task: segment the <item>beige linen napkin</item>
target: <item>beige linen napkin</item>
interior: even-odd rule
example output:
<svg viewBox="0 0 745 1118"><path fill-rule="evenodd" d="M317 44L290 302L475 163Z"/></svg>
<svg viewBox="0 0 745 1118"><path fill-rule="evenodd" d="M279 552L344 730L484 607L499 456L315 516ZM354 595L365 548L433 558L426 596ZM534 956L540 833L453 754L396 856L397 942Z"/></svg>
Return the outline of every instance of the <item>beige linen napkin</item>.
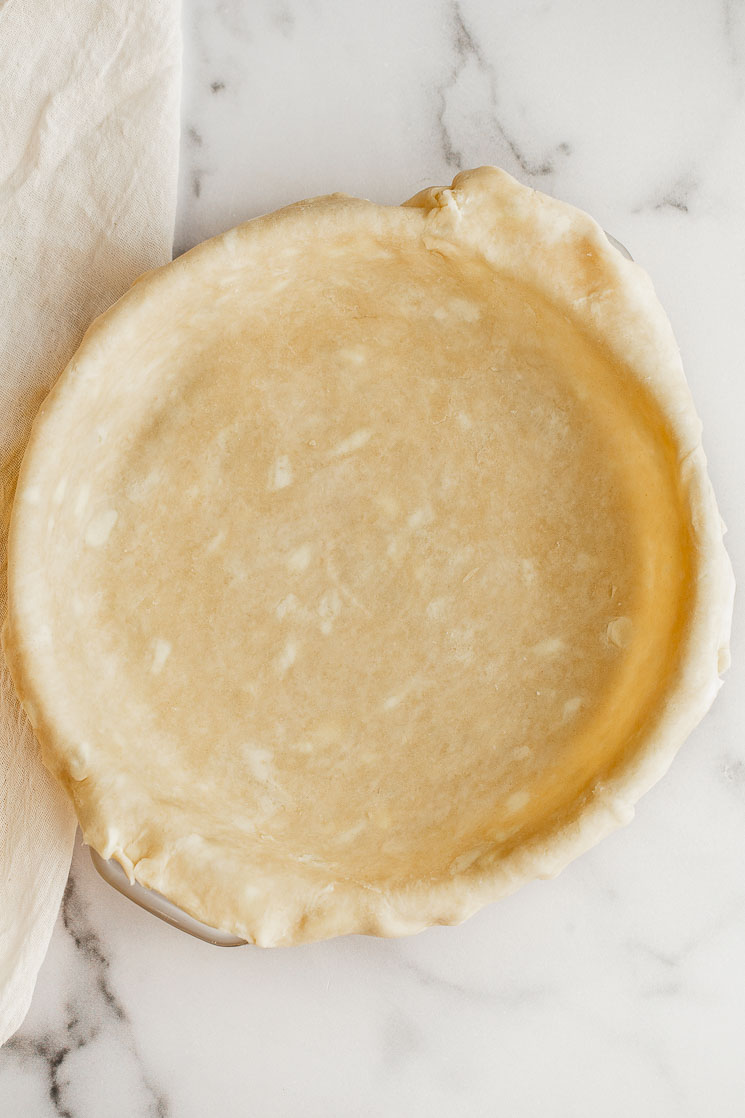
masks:
<svg viewBox="0 0 745 1118"><path fill-rule="evenodd" d="M34 413L93 318L120 296L140 273L171 258L176 195L180 69L180 0L0 0L0 621L6 611L6 544L9 513L20 459ZM35 744L0 657L0 1044L18 1028L26 1013L59 907L71 859L75 819L65 795L41 765Z"/></svg>

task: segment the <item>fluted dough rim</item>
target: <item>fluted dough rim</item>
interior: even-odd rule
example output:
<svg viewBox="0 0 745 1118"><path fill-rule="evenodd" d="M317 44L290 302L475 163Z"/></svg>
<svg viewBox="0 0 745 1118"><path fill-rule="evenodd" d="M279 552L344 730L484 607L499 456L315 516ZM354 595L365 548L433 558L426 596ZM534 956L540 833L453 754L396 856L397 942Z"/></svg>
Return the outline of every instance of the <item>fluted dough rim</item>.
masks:
<svg viewBox="0 0 745 1118"><path fill-rule="evenodd" d="M498 169L487 167L458 174L451 187L424 190L402 207L383 207L339 194L312 199L250 222L194 249L170 265L144 275L124 297L91 325L79 349L37 414L19 478L9 540L9 614L3 644L15 687L37 734L45 763L71 791L87 840L104 858L116 857L135 880L160 891L197 918L261 945L288 944L357 932L386 936L410 934L436 923L456 924L490 902L534 878L551 876L633 815L634 804L666 771L680 745L711 705L727 662L734 580L722 539L722 525L708 476L698 420L669 323L644 270L612 248L598 224L580 210L523 186ZM419 221L423 242L430 251L447 253L451 245L466 246L500 272L531 285L617 354L654 397L668 424L678 450L679 471L695 547L696 586L688 621L686 642L674 681L642 747L608 781L597 785L571 818L498 861L486 855L461 871L389 889L340 882L333 888L288 892L279 911L253 906L248 910L219 892L223 851L206 844L154 850L134 863L130 856L132 836L108 829L92 781L75 779L58 730L59 714L50 698L49 667L34 635L45 626L33 580L44 577L37 556L44 554L32 508L23 500L35 486L41 485L80 367L95 361L111 334L169 287L207 263L216 251L234 253L281 222L288 236L301 235L309 216L332 227L352 220L371 225ZM219 885L205 896L198 886L210 872ZM564 264L592 256L592 271Z"/></svg>

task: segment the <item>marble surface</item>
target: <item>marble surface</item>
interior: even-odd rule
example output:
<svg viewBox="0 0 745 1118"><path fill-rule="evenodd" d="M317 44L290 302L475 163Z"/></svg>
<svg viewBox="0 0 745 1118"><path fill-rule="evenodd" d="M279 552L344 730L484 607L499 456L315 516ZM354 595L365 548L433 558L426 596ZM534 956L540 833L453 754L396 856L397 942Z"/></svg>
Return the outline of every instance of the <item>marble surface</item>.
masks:
<svg viewBox="0 0 745 1118"><path fill-rule="evenodd" d="M82 845L76 852L67 894L27 1022L0 1054L0 1114L13 1118L182 1118L262 1116L503 1115L509 1118L741 1117L745 1112L745 600L737 601L732 672L709 717L685 746L669 774L639 805L636 820L549 882L534 884L455 929L434 929L409 940L388 942L356 937L291 950L215 949L185 937L137 909L97 879ZM495 162L529 183L589 209L649 269L676 329L699 410L736 571L745 572L743 314L745 302L745 5L737 0L624 0L495 0L363 2L359 0L184 0L185 63L182 167L176 251L239 221L306 195L339 189L393 203L472 164Z"/></svg>

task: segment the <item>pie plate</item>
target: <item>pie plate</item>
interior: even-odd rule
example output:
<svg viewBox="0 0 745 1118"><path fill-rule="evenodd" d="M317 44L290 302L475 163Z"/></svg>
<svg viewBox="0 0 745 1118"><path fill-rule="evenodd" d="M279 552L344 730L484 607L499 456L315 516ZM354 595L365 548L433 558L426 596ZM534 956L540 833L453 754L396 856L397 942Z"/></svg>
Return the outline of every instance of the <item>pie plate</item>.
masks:
<svg viewBox="0 0 745 1118"><path fill-rule="evenodd" d="M672 332L646 273L614 246L587 214L525 187L495 168L479 168L393 208L339 195L305 201L232 230L143 278L92 326L37 416L19 477L9 540L9 613L3 641L14 682L48 766L69 792L99 867L113 859L133 882L181 908L201 937L278 946L355 932L394 936L459 920L532 878L552 875L633 813L634 803L660 776L712 702L726 663L734 584L701 444L701 432Z"/></svg>

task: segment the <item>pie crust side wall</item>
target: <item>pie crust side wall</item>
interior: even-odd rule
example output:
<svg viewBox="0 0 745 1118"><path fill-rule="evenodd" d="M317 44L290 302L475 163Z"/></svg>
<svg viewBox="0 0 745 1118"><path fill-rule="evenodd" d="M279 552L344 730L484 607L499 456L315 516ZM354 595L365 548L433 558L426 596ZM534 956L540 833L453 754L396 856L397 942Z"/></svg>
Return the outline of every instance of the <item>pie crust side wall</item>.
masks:
<svg viewBox="0 0 745 1118"><path fill-rule="evenodd" d="M493 167L458 174L450 188L430 188L400 208L380 206L339 195L302 202L238 228L195 249L165 268L144 275L122 300L92 324L80 348L39 411L20 475L9 543L9 614L3 645L18 694L35 729L45 762L71 792L88 841L105 857L114 857L139 881L166 894L197 917L262 945L289 944L352 932L391 936L413 933L434 923L456 923L532 878L550 876L633 815L633 804L663 775L680 745L711 705L727 664L734 581L722 539L722 526L706 469L700 429L671 328L644 270L623 258L608 242L599 226L583 212L525 187ZM44 618L36 585L43 580L43 548L34 514L25 515L25 499L45 478L46 450L64 427L63 414L81 379L95 374L97 358L111 329L136 328L139 314L168 287L174 289L217 255L239 255L245 238L256 239L281 223L288 236L299 235L309 219L330 231L353 216L361 222L387 229L399 222L419 222L425 247L447 254L451 245L469 246L503 274L528 283L606 345L654 397L676 444L680 484L693 543L695 587L679 663L664 703L634 751L606 780L597 783L572 815L499 860L487 852L461 872L403 887L372 889L348 883L311 892L299 874L296 889L286 885L281 905L270 912L247 902L230 903L231 884L240 878L240 867L207 845L165 850L132 864L130 836L112 834L91 783L75 778L57 732L57 712L43 645ZM212 874L215 886L206 897L199 884Z"/></svg>

